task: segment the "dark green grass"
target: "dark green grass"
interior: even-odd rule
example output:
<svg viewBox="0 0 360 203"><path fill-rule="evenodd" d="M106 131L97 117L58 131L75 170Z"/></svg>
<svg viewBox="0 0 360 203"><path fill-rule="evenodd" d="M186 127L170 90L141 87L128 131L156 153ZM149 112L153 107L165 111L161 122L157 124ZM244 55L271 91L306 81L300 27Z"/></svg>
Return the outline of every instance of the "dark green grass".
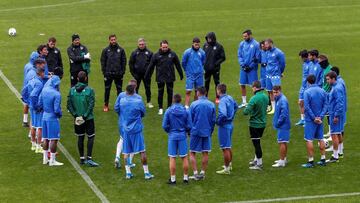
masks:
<svg viewBox="0 0 360 203"><path fill-rule="evenodd" d="M23 65L27 62L29 54L41 43L45 43L48 37L56 35L63 57L66 74L61 87L63 99L64 115L61 121L62 143L77 160L76 138L73 134L72 119L65 109L66 98L69 86L67 48L70 44L72 33L79 33L83 44L87 46L92 56L92 72L90 76L90 84L96 91L95 119L96 123L96 141L93 158L102 165L98 168L83 168L111 202L135 201L139 202L178 201L214 202L353 192L359 192L360 184L357 169L360 162L358 148L360 139L357 137L359 106L357 94L359 90L358 80L360 62L358 62L360 22L356 17L360 14L360 4L356 1L257 1L149 1L96 1L85 4L64 5L57 7L15 11L1 11L5 9L72 2L68 1L2 1L0 12L0 45L1 51L0 68L20 92L21 88ZM306 161L305 144L303 140L303 129L294 126L291 131L291 140L288 157L291 163L285 168L280 170L271 168L272 161L278 158L278 148L274 131L271 126L272 115L268 117L268 125L264 134L263 145L265 169L261 173L248 170L247 163L253 156L253 148L248 137L247 119L240 110L236 118L233 137L234 171L230 176L219 176L214 173L222 164L222 155L218 148L217 133L213 135L213 150L210 157L206 180L201 182L192 182L187 186L168 187L165 183L168 177L167 136L161 128L161 117L157 115L157 108L148 110L144 121L145 127L144 131L150 170L157 177L149 182L144 181L142 169L138 156L134 159L137 166L134 170L135 178L129 182L124 179L124 169L114 170L113 163L116 143L118 139L117 117L113 111L102 113L103 97L103 83L99 63L100 52L107 44L107 36L112 33L117 33L120 44L125 48L128 57L135 46L138 37L146 37L150 50L157 51L159 40L168 39L173 50L181 57L184 50L191 46L191 41L194 36L204 37L208 31L215 31L218 39L225 47L227 59L222 67L221 80L228 85L230 94L239 101L241 97L238 86L239 68L236 57L238 44L241 40L241 32L247 28L251 28L257 41L271 36L277 46L285 52L287 65L283 82L283 91L290 101L291 119L293 124L298 120L299 114L297 105L298 91L301 78L301 65L296 54L303 48L315 48L328 55L331 64L339 66L348 87L349 104L348 123L346 127L345 159L336 165L306 170L301 168L300 164ZM0 178L1 182L0 199L11 202L24 200L31 201L45 201L54 199L60 201L97 201L96 197L61 153L59 159L65 162L65 167L54 169L43 167L39 157L29 152L30 145L25 137L27 133L20 125L22 107L16 98L7 88L4 83L0 82L1 91L0 136ZM16 27L19 36L11 38L6 35L8 27ZM184 81L177 81L175 85L175 92L184 93ZM156 82L152 83L153 102L156 105L157 95ZM347 197L344 201L358 202L359 197ZM177 170L178 182L181 182L181 170ZM53 176L57 178L52 184L47 181ZM114 88L111 97L111 106L115 98ZM214 90L211 89L210 99L214 100ZM139 93L145 98L142 84ZM131 78L127 70L125 81ZM326 202L332 199L321 199ZM51 188L44 191L45 186ZM45 36L38 35L45 32Z"/></svg>

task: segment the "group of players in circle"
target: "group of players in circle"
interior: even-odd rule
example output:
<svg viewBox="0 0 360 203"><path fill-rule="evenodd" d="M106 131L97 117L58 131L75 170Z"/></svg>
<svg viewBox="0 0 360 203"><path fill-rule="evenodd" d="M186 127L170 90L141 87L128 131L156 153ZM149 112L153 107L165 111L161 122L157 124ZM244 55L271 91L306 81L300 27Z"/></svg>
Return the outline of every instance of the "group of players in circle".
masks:
<svg viewBox="0 0 360 203"><path fill-rule="evenodd" d="M130 80L123 93L122 91L123 79L127 63L125 51L117 42L116 34L109 35L109 45L103 49L100 60L105 89L103 112L108 112L111 86L114 80L118 95L113 109L118 115L118 124L120 137L117 147L115 159L115 168L121 168L121 153L123 153L127 179L133 178L131 168L136 166L132 161L134 154L140 154L146 180L155 177L149 172L145 150L142 119L145 115L145 107L153 108L151 101L151 77L155 69L158 94L159 115L163 114L163 98L165 86L167 90L167 108L163 117L162 127L168 134L168 153L170 164L170 175L169 184L176 184L176 156L182 158L184 175L183 182L188 183L189 179L200 180L204 179L208 163L208 155L211 150L211 140L215 125L218 125L218 139L220 147L223 152L224 164L216 173L227 175L232 171L232 142L233 122L237 109L243 109L243 115L249 115L249 130L255 153L254 159L249 162L249 170L263 170L261 140L266 124L266 114L274 114L272 123L277 132L277 140L279 144L280 158L271 166L277 168L287 166L287 144L290 138L290 114L288 101L281 89L281 80L286 66L284 53L274 45L270 38L258 43L252 36L251 30L245 30L242 34L244 39L240 44L238 50L238 60L240 67L240 78L239 83L243 100L239 105L227 92L227 86L219 81L221 65L225 60L225 52L223 46L217 42L214 31L205 36L206 41L201 49L199 37L192 39L192 46L184 52L181 62L175 52L170 49L168 40L161 40L159 51L153 54L146 46L145 38L138 39L138 46L131 54L129 61L129 68L134 79ZM318 140L321 156L318 165L325 166L327 162L336 163L343 155L343 133L346 120L347 100L345 81L339 76L340 69L330 65L327 57L316 50L302 50L299 54L302 61L302 81L299 93L299 101L301 120L295 125L304 126L304 133L308 154L308 162L301 166L309 169L315 166L313 140ZM60 51L56 46L56 39L52 36L46 45L40 45L37 50L31 54L29 63L25 64L22 94L24 105L23 127L30 127L31 149L43 154L43 164L51 166L64 165L56 160L57 143L60 138L61 98L59 87L64 73ZM92 149L94 144L95 130L94 114L95 96L94 90L88 86L91 57L87 47L80 43L80 36L75 33L72 37L72 43L67 50L70 64L71 87L67 99L67 110L74 118L74 131L78 138L78 147L81 164L95 167L99 165L92 158ZM325 159L324 129L323 118L328 117L329 131L333 144L333 154L329 160ZM181 104L182 98L180 94L173 94L176 69L182 81L184 69L186 77L185 105ZM215 84L215 104L207 98L212 77ZM137 94L142 80L145 86L147 102L145 106L141 96ZM254 94L247 104L246 93L246 85L250 85ZM196 160L196 153L202 154L201 168L199 173ZM84 146L85 134L88 138L87 156L84 155ZM189 176L188 151L194 175ZM190 96L195 89L194 101L190 104ZM31 115L31 122L28 122L28 111ZM260 65L260 80L258 80L258 69ZM191 138L188 147L187 134ZM218 104L218 115L216 115L216 104Z"/></svg>

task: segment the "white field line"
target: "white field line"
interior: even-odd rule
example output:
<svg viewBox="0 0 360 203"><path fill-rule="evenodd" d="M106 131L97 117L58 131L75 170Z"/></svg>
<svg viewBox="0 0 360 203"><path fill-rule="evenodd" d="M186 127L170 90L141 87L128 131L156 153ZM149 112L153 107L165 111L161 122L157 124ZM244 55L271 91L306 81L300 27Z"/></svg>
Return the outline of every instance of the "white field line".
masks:
<svg viewBox="0 0 360 203"><path fill-rule="evenodd" d="M319 199L324 198L341 197L356 196L360 196L360 192L354 192L352 193L348 193L330 194L319 195L307 196L300 196L292 197L280 198L268 199L250 200L244 201L240 201L230 202L233 203L255 203L274 202L282 202L287 201L302 200Z"/></svg>
<svg viewBox="0 0 360 203"><path fill-rule="evenodd" d="M15 11L29 10L43 8L49 8L63 6L79 4L84 3L94 2L96 0L81 0L79 1L71 2L55 4L43 5L36 6L24 7L15 8L7 9L0 9L0 12L4 12Z"/></svg>
<svg viewBox="0 0 360 203"><path fill-rule="evenodd" d="M63 145L59 142L58 143L58 147L75 169L77 171L87 184L101 201L101 202L105 203L109 203L109 201L106 197L99 189L94 183L88 175L80 166L71 155ZM9 88L15 95L20 102L22 102L20 93L17 90L3 73L0 69L0 76L1 78L6 84Z"/></svg>

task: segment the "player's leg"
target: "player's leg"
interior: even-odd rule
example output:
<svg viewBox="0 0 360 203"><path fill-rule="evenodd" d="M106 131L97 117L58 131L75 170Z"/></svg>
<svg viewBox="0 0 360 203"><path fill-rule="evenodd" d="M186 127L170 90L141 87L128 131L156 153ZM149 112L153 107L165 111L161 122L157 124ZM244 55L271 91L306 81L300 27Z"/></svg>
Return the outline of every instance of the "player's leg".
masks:
<svg viewBox="0 0 360 203"><path fill-rule="evenodd" d="M298 102L300 113L301 116L299 121L294 125L299 126L303 126L305 124L304 115L305 117L304 112L304 101L303 99L299 99Z"/></svg>
<svg viewBox="0 0 360 203"><path fill-rule="evenodd" d="M36 148L35 153L43 153L43 149L41 145L42 143L42 127L40 127L36 129Z"/></svg>
<svg viewBox="0 0 360 203"><path fill-rule="evenodd" d="M23 122L22 126L28 128L29 126L28 120L29 106L26 104L24 104L23 109Z"/></svg>
<svg viewBox="0 0 360 203"><path fill-rule="evenodd" d="M49 139L48 141L50 130L47 121L42 121L43 135L43 163L44 165L48 164L49 160L48 154L49 150L48 151L49 147Z"/></svg>
<svg viewBox="0 0 360 203"><path fill-rule="evenodd" d="M133 148L133 144L131 138L128 134L124 133L122 134L123 140L123 152L122 152L124 156L124 163L126 174L126 179L131 179L133 176L131 172L131 168L129 162L128 163L129 154L134 152Z"/></svg>
<svg viewBox="0 0 360 203"><path fill-rule="evenodd" d="M208 96L209 89L212 75L211 71L206 71L204 74L205 79L205 83L206 93L207 91L206 96Z"/></svg>
<svg viewBox="0 0 360 203"><path fill-rule="evenodd" d="M195 86L195 81L194 76L187 75L186 80L185 91L186 89L185 98L185 108L189 108L191 93Z"/></svg>
<svg viewBox="0 0 360 203"><path fill-rule="evenodd" d="M308 162L304 164L302 164L302 167L307 168L313 168L314 166L314 156L313 141L317 132L318 128L323 125L319 125L314 123L315 122L310 121L305 123L304 134L304 139L306 142L306 146L308 158Z"/></svg>
<svg viewBox="0 0 360 203"><path fill-rule="evenodd" d="M192 90L186 89L185 102L185 108L188 109L189 107L191 94Z"/></svg>
<svg viewBox="0 0 360 203"><path fill-rule="evenodd" d="M330 125L331 135L333 147L333 153L332 157L327 161L333 163L334 163L338 162L338 158L339 158L338 154L339 144L339 137L341 136L342 128L341 128L343 124L342 125L341 117L338 117L338 119L336 123L334 121L334 117L332 116L330 116L330 121L329 119Z"/></svg>
<svg viewBox="0 0 360 203"><path fill-rule="evenodd" d="M203 151L202 154L202 165L201 169L200 174L202 177L203 178L205 177L205 173L208 165L208 151Z"/></svg>
<svg viewBox="0 0 360 203"><path fill-rule="evenodd" d="M146 96L147 102L147 104L148 108L152 108L154 107L152 103L151 102L151 79L147 79L143 77L144 78L142 78L145 89Z"/></svg>
<svg viewBox="0 0 360 203"><path fill-rule="evenodd" d="M264 130L264 128L254 128L250 127L250 132L251 138L255 151L256 159L256 163L252 166L249 167L249 169L256 170L261 170L262 168L263 163L262 162L262 155L261 140L262 134Z"/></svg>
<svg viewBox="0 0 360 203"><path fill-rule="evenodd" d="M113 82L113 78L111 77L104 77L104 85L105 89L104 94L104 106L103 111L105 112L109 111L109 106L108 108L109 103L109 99L111 90L112 82Z"/></svg>
<svg viewBox="0 0 360 203"><path fill-rule="evenodd" d="M169 163L170 175L170 179L168 180L168 184L176 184L176 158L174 157L169 157Z"/></svg>
<svg viewBox="0 0 360 203"><path fill-rule="evenodd" d="M271 166L276 167L285 167L286 163L287 148L287 144L289 141L290 135L290 131L288 130L278 130L277 135L277 141L279 145L279 152L280 158L277 162L276 160L274 165Z"/></svg>
<svg viewBox="0 0 360 203"><path fill-rule="evenodd" d="M186 185L188 182L189 178L188 174L189 168L189 164L187 156L188 154L187 140L185 139L183 140L181 140L177 141L177 149L179 157L182 159L183 167L183 181Z"/></svg>
<svg viewBox="0 0 360 203"><path fill-rule="evenodd" d="M170 83L166 83L167 95L167 107L169 108L172 104L173 92L174 82L168 82Z"/></svg>
<svg viewBox="0 0 360 203"><path fill-rule="evenodd" d="M231 135L232 129L230 128L219 126L218 131L218 137L221 150L222 148L224 162L223 169L223 170L216 171L217 174L230 174L230 170L231 170L230 166L231 160Z"/></svg>
<svg viewBox="0 0 360 203"><path fill-rule="evenodd" d="M159 110L158 114L161 115L163 114L163 98L164 94L165 82L157 82L158 88L158 100Z"/></svg>
<svg viewBox="0 0 360 203"><path fill-rule="evenodd" d="M86 133L88 137L87 148L87 156L86 165L92 167L97 167L99 164L93 161L92 156L93 147L95 139L95 126L94 119L89 119L91 120L86 120L85 123L86 129Z"/></svg>
<svg viewBox="0 0 360 203"><path fill-rule="evenodd" d="M78 138L77 143L79 153L80 161L79 163L82 165L85 164L86 158L85 160L84 152L84 148L85 130L85 123L84 123L80 125L76 125L75 123L74 127L75 135L77 135Z"/></svg>
<svg viewBox="0 0 360 203"><path fill-rule="evenodd" d="M118 95L122 92L123 79L123 76L116 76L114 79L115 84L117 92L117 96Z"/></svg>
<svg viewBox="0 0 360 203"><path fill-rule="evenodd" d="M185 157L181 157L183 165L183 175L184 173L183 177L183 181L184 183L188 183L189 176L188 178L189 164L188 158L186 155Z"/></svg>
<svg viewBox="0 0 360 203"><path fill-rule="evenodd" d="M216 89L217 87L220 83L220 70L215 70L212 74L215 86L215 92L216 98L215 103L218 104L219 102L219 95L217 93Z"/></svg>
<svg viewBox="0 0 360 203"><path fill-rule="evenodd" d="M246 86L248 83L248 81L247 72L246 72L241 69L240 72L240 79L239 81L241 94L242 96L242 102L239 106L239 108L241 108L245 107L247 103L246 98Z"/></svg>
<svg viewBox="0 0 360 203"><path fill-rule="evenodd" d="M145 146L144 137L142 133L142 132L135 135L130 135L132 142L133 150L134 151L129 154L135 154L140 153L141 157L141 161L143 166L144 174L146 180L150 180L150 179L154 178L154 174L153 176L149 171L146 153L145 150ZM128 165L130 168L132 164L131 163L129 158L128 160Z"/></svg>
<svg viewBox="0 0 360 203"><path fill-rule="evenodd" d="M209 136L207 137L200 137L202 156L202 165L200 173L198 177L200 179L204 179L205 177L205 173L207 169L208 165L208 155L211 150L211 137Z"/></svg>
<svg viewBox="0 0 360 203"><path fill-rule="evenodd" d="M115 162L115 168L116 168L120 169L121 165L120 155L122 151L123 144L123 140L121 136L120 137L116 147L116 154L114 164Z"/></svg>
<svg viewBox="0 0 360 203"><path fill-rule="evenodd" d="M57 145L58 141L60 138L60 124L58 120L54 121L48 121L49 125L48 132L47 136L50 142L50 157L49 166L62 166L63 164L63 163L56 161L56 157Z"/></svg>

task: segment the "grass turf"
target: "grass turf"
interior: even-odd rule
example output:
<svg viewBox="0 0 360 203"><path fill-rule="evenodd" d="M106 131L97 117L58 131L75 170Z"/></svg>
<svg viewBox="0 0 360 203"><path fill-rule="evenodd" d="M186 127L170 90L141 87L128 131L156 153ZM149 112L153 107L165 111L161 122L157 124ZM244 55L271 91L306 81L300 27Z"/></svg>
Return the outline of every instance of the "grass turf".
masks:
<svg viewBox="0 0 360 203"><path fill-rule="evenodd" d="M73 134L72 119L66 112L65 106L69 83L68 71L69 67L66 49L70 44L72 33L79 33L83 44L87 46L92 56L92 72L90 76L90 85L95 89L97 102L95 108L96 138L93 158L102 165L98 168L83 168L111 202L132 201L136 202L175 201L215 202L351 192L359 192L360 183L356 168L360 163L358 148L360 139L356 135L359 104L356 93L359 89L357 75L359 45L360 21L355 18L360 14L359 2L348 0L339 2L334 0L324 1L235 1L188 1L92 1L74 4L69 1L4 1L0 2L0 26L3 31L0 37L1 58L0 67L17 89L21 91L23 66L28 60L28 55L40 44L46 42L48 37L55 36L58 40L58 46L62 51L65 73L61 88L63 98L64 116L61 120L62 142L72 155L77 158L76 138ZM137 166L134 171L136 177L128 182L124 178L124 169L114 170L113 163L116 143L118 139L117 117L113 111L102 113L102 104L104 90L99 61L101 51L107 44L107 36L112 33L117 33L120 45L124 47L128 57L135 46L138 37L145 37L151 50L155 52L158 48L158 42L164 38L169 40L171 48L181 57L184 50L191 46L191 41L194 36L200 36L203 41L207 31L215 31L219 42L224 45L227 61L222 65L221 80L228 85L229 92L237 101L241 99L238 84L239 67L236 56L238 44L241 40L241 32L247 28L251 28L257 41L271 36L277 46L285 52L287 64L283 81L283 92L289 98L292 125L298 120L299 114L297 105L298 91L301 79L301 65L297 56L298 51L304 48L315 48L328 55L331 64L339 66L348 88L349 111L345 142L345 157L338 165L330 165L324 168L302 169L299 165L306 161L305 144L303 140L303 128L292 126L288 157L290 163L285 169L271 169L271 162L278 158L278 147L276 143L275 132L271 126L272 115L268 117L268 124L262 141L263 145L265 170L260 172L247 170L247 163L253 156L253 148L248 137L247 118L239 112L236 117L233 137L234 171L230 176L219 176L214 173L222 164L222 155L218 148L217 133L213 133L213 150L210 157L206 180L185 186L170 187L165 184L168 178L167 136L161 128L161 117L157 115L157 109L147 109L147 114L144 120L145 127L144 131L150 170L157 177L149 182L144 181L142 169L138 156L134 159ZM92 202L99 201L61 153L58 160L64 161L66 166L54 169L41 166L41 157L30 152L25 129L21 128L21 104L1 81L0 116L0 164L0 199L9 202L28 201L62 201ZM6 35L8 27L16 27L19 36L12 38ZM177 81L175 85L175 92L184 93L185 81ZM153 76L152 91L152 101L156 105L157 91ZM345 201L359 202L359 197L347 197ZM182 178L179 161L177 176L179 182ZM111 98L111 106L115 100L115 91L113 86ZM143 86L140 87L140 94L145 97ZM210 99L214 100L214 89L210 93ZM125 82L131 78L127 70ZM35 7L60 4L52 7ZM324 203L332 200L323 198ZM339 202L343 198L333 198ZM248 97L252 96L249 88Z"/></svg>

